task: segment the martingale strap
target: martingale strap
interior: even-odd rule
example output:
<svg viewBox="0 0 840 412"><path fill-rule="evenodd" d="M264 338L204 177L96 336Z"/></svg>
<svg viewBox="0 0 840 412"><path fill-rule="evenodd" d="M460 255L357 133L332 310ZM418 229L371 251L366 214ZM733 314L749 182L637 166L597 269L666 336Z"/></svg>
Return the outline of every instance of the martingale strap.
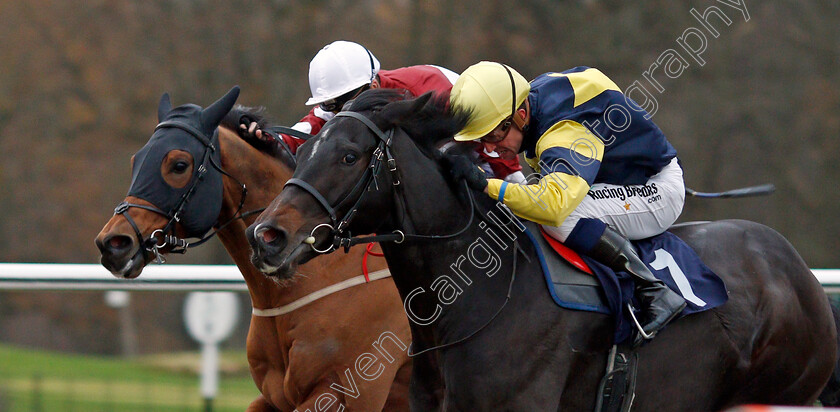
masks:
<svg viewBox="0 0 840 412"><path fill-rule="evenodd" d="M370 274L369 279L363 275L357 276L332 285L305 296L289 304L277 308L265 309L252 308L252 312L254 316L263 317L272 317L286 314L334 293L359 285L386 278L391 277L390 271L387 268Z"/></svg>

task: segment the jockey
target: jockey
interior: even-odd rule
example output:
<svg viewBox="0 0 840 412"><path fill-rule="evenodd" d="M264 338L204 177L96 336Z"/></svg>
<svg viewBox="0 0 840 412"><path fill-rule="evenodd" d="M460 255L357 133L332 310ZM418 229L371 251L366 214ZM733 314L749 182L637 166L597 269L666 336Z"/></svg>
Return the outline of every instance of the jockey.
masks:
<svg viewBox="0 0 840 412"><path fill-rule="evenodd" d="M346 41L335 41L321 49L310 62L309 71L309 83L312 97L307 100L306 105L313 106L307 115L291 128L313 135L318 133L324 124L335 116L347 101L352 100L365 90L375 88L385 88L402 90L414 96L419 96L429 91L444 92L448 93L458 76L455 72L442 67L431 65L420 65L390 70L380 70L380 64L376 57L366 48L358 43ZM494 153L488 153L479 146L476 151L483 161L483 165L489 172L505 176L511 181L523 181L524 177L517 159L509 160L502 159ZM240 127L243 132L274 143L272 138L262 133L257 124L249 119L244 119L244 123ZM294 154L304 140L285 134L279 135Z"/></svg>
<svg viewBox="0 0 840 412"><path fill-rule="evenodd" d="M309 71L309 83L312 96L306 101L306 105L313 106L307 115L291 128L312 135L317 134L325 123L334 117L342 108L345 103L353 99L365 90L379 87L402 90L415 96L419 96L429 91L448 92L459 74L442 67L431 65L420 65L390 70L380 70L380 64L376 57L366 48L358 43L346 41L336 41L323 47L310 62ZM282 138L294 154L304 140L289 135L281 134ZM257 123L253 123L240 125L250 134L263 139L261 131L257 130ZM273 140L266 136L265 140Z"/></svg>
<svg viewBox="0 0 840 412"><path fill-rule="evenodd" d="M466 157L454 156L448 158L454 178L465 179L473 189L481 190L508 206L517 216L539 223L552 236L579 253L585 254L617 271L629 272L636 281L635 293L642 305L641 328L648 339L683 310L686 301L656 278L641 260L628 239L640 239L660 234L676 221L684 205L685 191L682 170L673 147L643 109L622 93L615 83L597 69L584 67L540 75L530 83L516 71L503 64L484 61L469 67L452 87L450 99L453 108L472 111L470 121L454 139L458 141L480 141L487 151L506 159L515 159L520 152L539 175L521 184L489 178Z"/></svg>

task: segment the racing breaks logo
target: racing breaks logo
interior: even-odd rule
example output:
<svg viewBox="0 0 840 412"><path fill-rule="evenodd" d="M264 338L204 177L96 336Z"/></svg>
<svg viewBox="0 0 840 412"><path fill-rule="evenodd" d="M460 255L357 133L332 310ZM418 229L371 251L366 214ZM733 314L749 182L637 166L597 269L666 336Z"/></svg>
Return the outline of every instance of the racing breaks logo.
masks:
<svg viewBox="0 0 840 412"><path fill-rule="evenodd" d="M616 199L624 202L623 207L629 211L633 205L628 201L633 197L646 198L648 203L653 203L662 199L655 182L643 185L631 186L597 185L588 191L587 196L597 200L601 200Z"/></svg>
<svg viewBox="0 0 840 412"><path fill-rule="evenodd" d="M626 200L631 197L642 197L644 198L657 197L659 191L655 183L650 183L645 185L631 186L624 186L604 185L603 187L591 189L586 195L598 200L613 199Z"/></svg>

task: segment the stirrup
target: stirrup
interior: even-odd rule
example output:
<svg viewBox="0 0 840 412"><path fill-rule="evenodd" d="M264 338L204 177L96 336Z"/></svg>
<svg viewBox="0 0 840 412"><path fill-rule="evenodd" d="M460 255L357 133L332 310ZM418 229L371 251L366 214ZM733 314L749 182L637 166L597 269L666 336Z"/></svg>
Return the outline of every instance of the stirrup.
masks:
<svg viewBox="0 0 840 412"><path fill-rule="evenodd" d="M636 317L634 313L634 309L631 303L627 303L628 312L636 328L639 333L645 340L649 340L653 338L656 334L656 332L650 333L651 334L646 333L640 323Z"/></svg>

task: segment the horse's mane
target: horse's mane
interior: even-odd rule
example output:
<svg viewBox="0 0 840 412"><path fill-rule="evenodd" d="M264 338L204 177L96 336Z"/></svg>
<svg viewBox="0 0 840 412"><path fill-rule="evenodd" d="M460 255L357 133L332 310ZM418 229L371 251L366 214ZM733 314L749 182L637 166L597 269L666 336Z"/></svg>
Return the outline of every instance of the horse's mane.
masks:
<svg viewBox="0 0 840 412"><path fill-rule="evenodd" d="M386 119L387 113L381 109L390 102L414 98L398 91L387 89L374 89L363 92L358 98L345 108L357 112L372 112L370 119L377 123L381 122L395 124L404 130L423 152L434 154L434 158L439 157L437 148L443 143L452 139L454 135L464 127L471 116L471 112L451 108L449 104L449 93L433 93L429 100L420 110L416 111L401 119Z"/></svg>
<svg viewBox="0 0 840 412"><path fill-rule="evenodd" d="M386 105L393 102L408 99L412 97L410 94L403 93L395 89L376 88L367 90L363 92L355 99L345 104L343 110L348 110L356 112L364 112L369 111L378 112Z"/></svg>
<svg viewBox="0 0 840 412"><path fill-rule="evenodd" d="M453 138L456 133L463 129L472 115L472 111L453 108L449 103L449 93L436 93L432 95L427 103L419 110L411 113L400 119L386 119L387 111L381 110L391 102L414 98L393 90L374 89L364 92L354 101L343 109L358 112L372 112L369 116L374 123L394 124L404 130L419 149L438 164L446 177L450 174L444 170L447 166L442 157L450 155L463 155L474 152L475 148L472 144L459 142L447 148L445 156L439 149L442 144L449 142L454 142ZM478 208L484 212L491 210L499 202L487 196L474 196ZM460 199L466 203L467 199L461 181L448 181L452 189Z"/></svg>

